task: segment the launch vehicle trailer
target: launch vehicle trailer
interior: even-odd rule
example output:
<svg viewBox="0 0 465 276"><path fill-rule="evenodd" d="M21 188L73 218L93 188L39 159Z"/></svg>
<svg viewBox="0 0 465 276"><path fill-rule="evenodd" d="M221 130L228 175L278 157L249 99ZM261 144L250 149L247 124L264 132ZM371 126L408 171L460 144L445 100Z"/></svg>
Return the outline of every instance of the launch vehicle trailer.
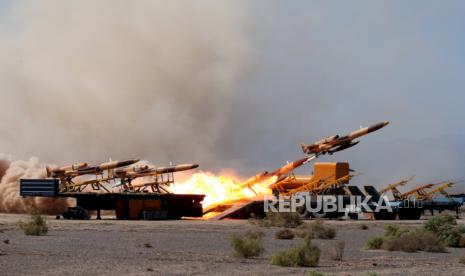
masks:
<svg viewBox="0 0 465 276"><path fill-rule="evenodd" d="M116 219L144 219L148 220L169 219L179 219L183 217L202 217L203 213L202 204L205 195L139 192L117 193L95 192L59 192L59 179L20 179L20 195L24 197L41 197L64 198L76 198L76 207L71 207L64 217L76 213L80 210L93 211L97 211L97 219L100 219L100 210L110 210L115 211Z"/></svg>

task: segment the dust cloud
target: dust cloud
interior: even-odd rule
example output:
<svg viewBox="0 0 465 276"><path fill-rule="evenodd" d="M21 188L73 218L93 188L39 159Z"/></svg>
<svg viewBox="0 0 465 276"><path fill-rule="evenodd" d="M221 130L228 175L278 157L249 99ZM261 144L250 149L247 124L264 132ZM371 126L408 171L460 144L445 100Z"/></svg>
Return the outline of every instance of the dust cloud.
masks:
<svg viewBox="0 0 465 276"><path fill-rule="evenodd" d="M15 213L26 213L33 207L38 209L42 212L48 214L59 214L65 211L69 204L69 199L57 198L33 197L23 198L19 196L19 178L46 178L45 166L39 162L38 158L33 157L26 161L19 160L15 161L11 161L6 157L0 156L0 212Z"/></svg>

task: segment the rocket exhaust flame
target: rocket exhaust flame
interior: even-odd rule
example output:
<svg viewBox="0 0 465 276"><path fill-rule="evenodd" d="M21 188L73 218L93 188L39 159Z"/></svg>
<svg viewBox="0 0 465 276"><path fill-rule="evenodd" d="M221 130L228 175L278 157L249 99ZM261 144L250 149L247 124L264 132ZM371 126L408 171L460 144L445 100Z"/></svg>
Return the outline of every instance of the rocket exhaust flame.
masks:
<svg viewBox="0 0 465 276"><path fill-rule="evenodd" d="M295 169L313 160L316 156L310 156L305 158L294 161L287 164L270 173L265 171L243 181L239 181L236 177L217 176L210 173L202 173L194 174L190 179L183 183L179 183L172 186L172 192L176 193L193 194L206 194L203 204L205 208L226 201L238 200L260 196L271 195L272 193L271 186Z"/></svg>
<svg viewBox="0 0 465 276"><path fill-rule="evenodd" d="M241 181L236 177L233 176L217 175L207 172L194 173L191 178L183 182L179 182L171 186L171 192L181 194L205 194L206 196L203 202L203 206L204 208L227 201L237 200L247 198L253 198L257 196L253 191L254 191L260 195L270 195L272 192L269 186L277 180L276 176L271 177L260 182L251 185L252 190L245 186L241 185Z"/></svg>

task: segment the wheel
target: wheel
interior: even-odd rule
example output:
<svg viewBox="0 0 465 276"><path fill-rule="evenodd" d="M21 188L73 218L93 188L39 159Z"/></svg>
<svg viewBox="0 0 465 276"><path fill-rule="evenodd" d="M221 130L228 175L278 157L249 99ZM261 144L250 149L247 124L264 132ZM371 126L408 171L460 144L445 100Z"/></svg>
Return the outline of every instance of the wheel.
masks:
<svg viewBox="0 0 465 276"><path fill-rule="evenodd" d="M351 220L358 220L358 214L356 213L349 213L348 215Z"/></svg>
<svg viewBox="0 0 465 276"><path fill-rule="evenodd" d="M381 211L373 213L376 220L395 220L397 215L397 213L395 212L389 212L385 210L381 210Z"/></svg>
<svg viewBox="0 0 465 276"><path fill-rule="evenodd" d="M399 219L402 220L416 220L420 219L422 213L421 209L415 208L407 208L405 209L401 209L399 212Z"/></svg>

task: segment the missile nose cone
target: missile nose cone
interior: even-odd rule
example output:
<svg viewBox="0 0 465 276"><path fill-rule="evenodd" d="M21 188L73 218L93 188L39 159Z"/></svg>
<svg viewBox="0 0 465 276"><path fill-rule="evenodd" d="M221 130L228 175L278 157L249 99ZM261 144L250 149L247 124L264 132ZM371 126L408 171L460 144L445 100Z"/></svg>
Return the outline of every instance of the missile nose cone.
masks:
<svg viewBox="0 0 465 276"><path fill-rule="evenodd" d="M366 128L366 133L370 133L378 130L384 127L389 124L389 121L384 121L382 122L381 122Z"/></svg>

